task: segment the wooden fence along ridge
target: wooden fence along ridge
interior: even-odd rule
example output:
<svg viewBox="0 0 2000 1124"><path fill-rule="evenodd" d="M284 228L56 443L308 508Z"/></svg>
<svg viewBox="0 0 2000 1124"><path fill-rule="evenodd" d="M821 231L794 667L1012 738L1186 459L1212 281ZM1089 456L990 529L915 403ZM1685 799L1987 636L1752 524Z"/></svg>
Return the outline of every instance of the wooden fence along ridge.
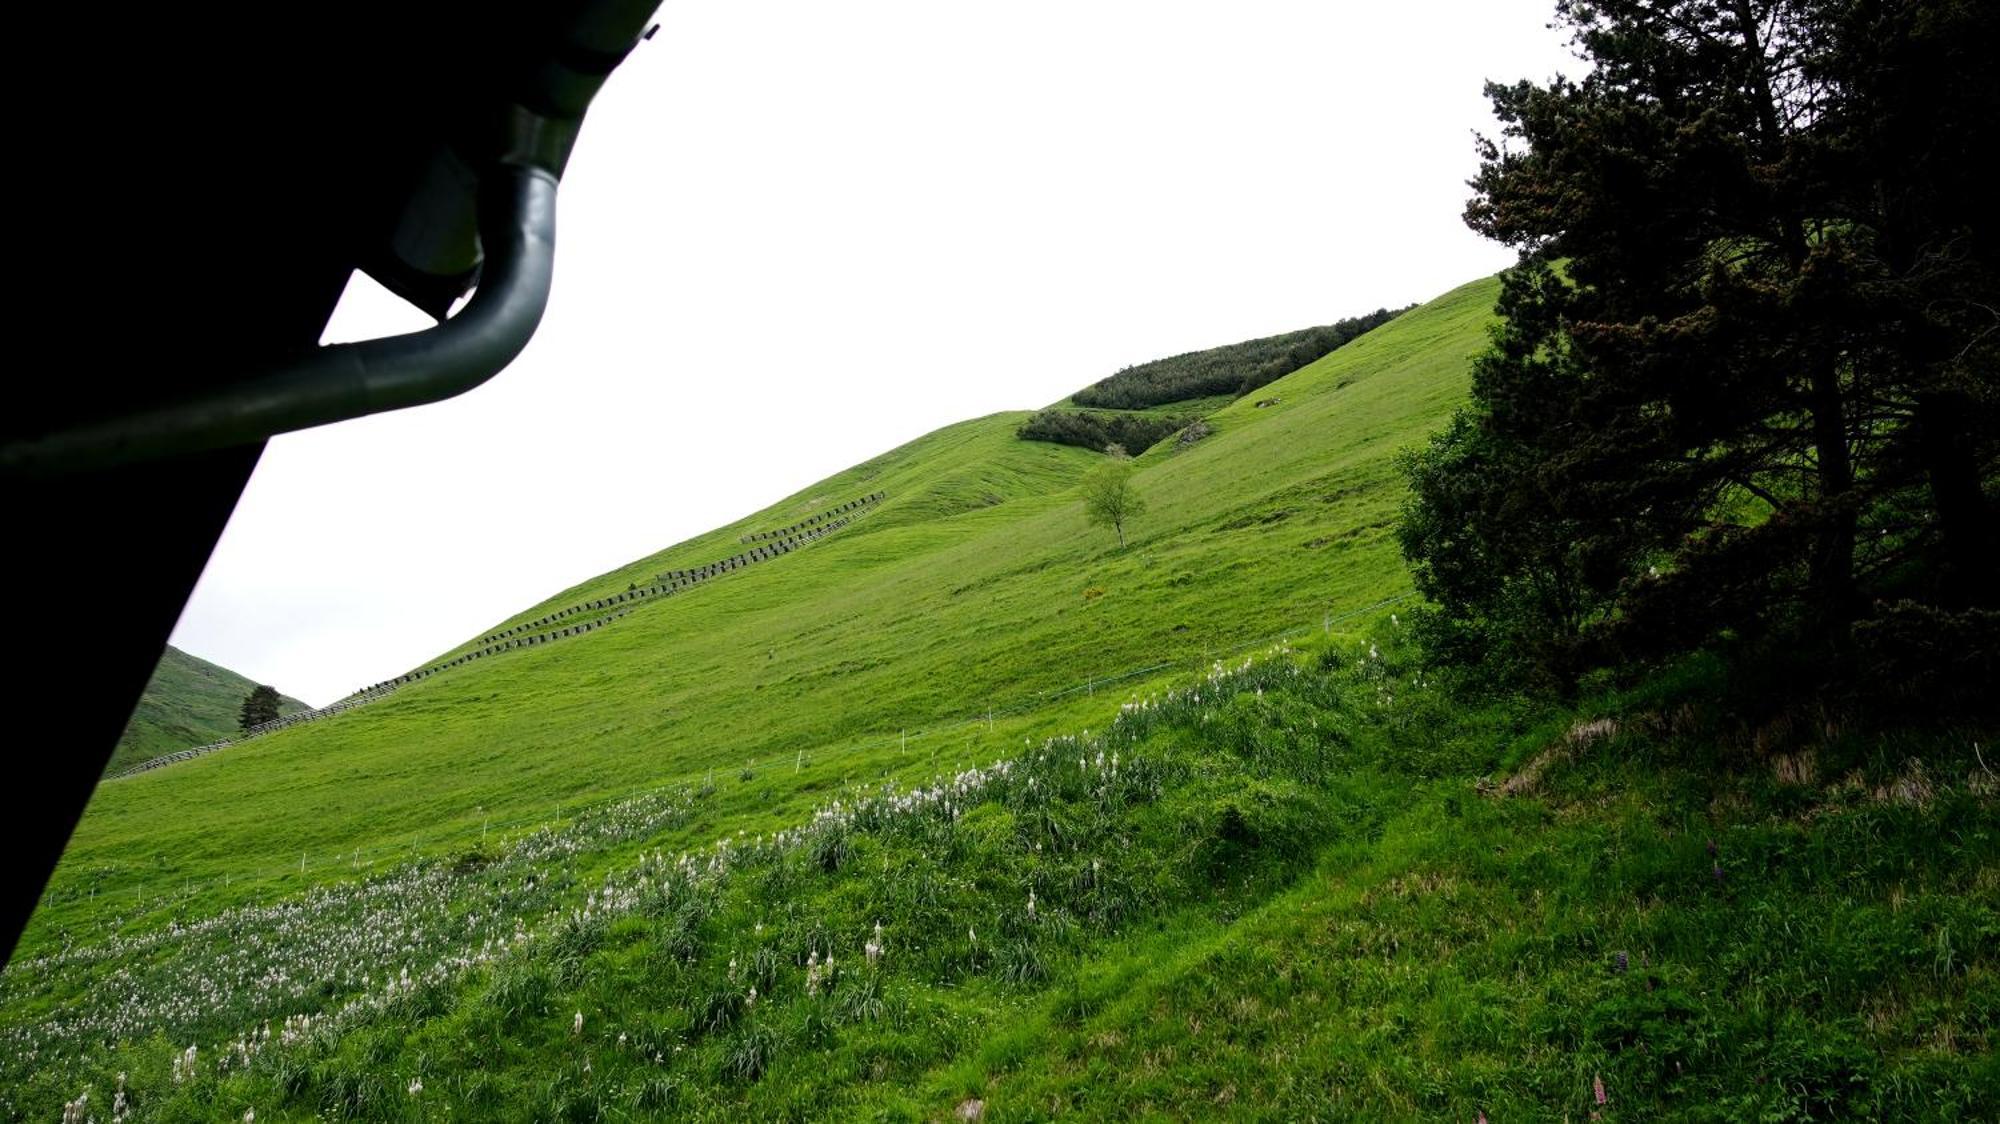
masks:
<svg viewBox="0 0 2000 1124"><path fill-rule="evenodd" d="M626 615L639 603L671 595L725 574L783 555L837 531L851 523L855 512L879 502L885 493L875 492L768 535L781 535L751 550L694 569L672 570L658 575L654 584L572 605L529 622L481 637L477 648L453 658L362 689L328 706L300 712L253 726L237 737L145 760L105 779L120 779L200 756L260 735L329 717L380 698L399 688L479 659L589 633ZM559 628L551 628L558 622L586 613L606 614Z"/></svg>

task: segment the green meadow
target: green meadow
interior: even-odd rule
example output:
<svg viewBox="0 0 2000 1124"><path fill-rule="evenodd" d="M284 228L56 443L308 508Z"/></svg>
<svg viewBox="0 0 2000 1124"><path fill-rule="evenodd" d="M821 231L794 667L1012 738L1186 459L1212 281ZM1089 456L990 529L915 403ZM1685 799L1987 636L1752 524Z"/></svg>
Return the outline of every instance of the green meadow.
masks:
<svg viewBox="0 0 2000 1124"><path fill-rule="evenodd" d="M1996 1118L2000 1109L1991 1037L2000 1018L2000 787L1976 731L1836 732L1776 755L1729 715L1719 669L1695 659L1635 688L1562 702L1451 694L1421 667L1400 619L1411 587L1393 533L1404 492L1396 461L1462 404L1499 287L1486 279L1442 295L1243 398L1199 402L1212 434L1136 457L1134 483L1149 505L1123 547L1085 521L1075 488L1103 455L1015 437L1026 411L947 426L752 514L497 620L482 635L742 552L741 540L878 490L885 499L824 540L636 607L599 631L465 664L343 714L100 787L0 988L0 1112L54 1120L81 1094L98 1118L390 1120L1269 1118Z"/></svg>

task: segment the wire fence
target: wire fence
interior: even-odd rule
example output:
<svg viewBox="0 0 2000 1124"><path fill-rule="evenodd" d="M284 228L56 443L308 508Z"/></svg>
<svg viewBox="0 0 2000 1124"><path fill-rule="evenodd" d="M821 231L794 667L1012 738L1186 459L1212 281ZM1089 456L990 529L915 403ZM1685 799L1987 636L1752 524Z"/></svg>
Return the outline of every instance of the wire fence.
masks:
<svg viewBox="0 0 2000 1124"><path fill-rule="evenodd" d="M198 880L191 877L86 891L81 886L64 891L53 887L43 904L99 897L132 897L137 904L157 908L239 882L251 885L296 873L303 879L313 872L359 877L387 863L415 861L448 842L503 845L523 834L572 822L580 816L623 802L676 791L699 781L686 773L672 782L641 787L615 795L597 795L547 813L502 820L483 819L477 829L464 825L397 837L393 842L319 854L302 851L297 862ZM1218 648L1206 648L1200 657L1186 657L1091 676L1071 686L1039 692L978 713L928 725L848 739L831 746L786 751L728 766L758 773L790 764L796 772L873 754L894 745L902 752L894 767L914 763L908 752L913 742L926 742L932 762L946 736L980 727L990 730L995 722L1033 712L1062 699L1177 670L1205 671L1217 659L1271 646L1317 632L1330 633L1335 625L1416 597L1413 590L1338 613L1326 612L1317 624L1304 625Z"/></svg>

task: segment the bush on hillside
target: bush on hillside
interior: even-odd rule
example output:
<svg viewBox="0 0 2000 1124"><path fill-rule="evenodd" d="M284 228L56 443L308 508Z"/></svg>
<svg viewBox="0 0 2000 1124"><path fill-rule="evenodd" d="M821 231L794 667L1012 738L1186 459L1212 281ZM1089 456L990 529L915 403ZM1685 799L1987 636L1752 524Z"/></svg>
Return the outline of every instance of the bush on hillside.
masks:
<svg viewBox="0 0 2000 1124"><path fill-rule="evenodd" d="M1162 404L1223 395L1242 396L1314 361L1408 309L1383 309L1363 316L1340 320L1336 323L1162 359L1128 367L1077 392L1072 399L1079 406L1120 409L1139 409Z"/></svg>
<svg viewBox="0 0 2000 1124"><path fill-rule="evenodd" d="M1195 419L1179 416L1135 415L1052 409L1037 412L1016 431L1019 438L1071 445L1101 452L1114 444L1134 455L1187 426Z"/></svg>

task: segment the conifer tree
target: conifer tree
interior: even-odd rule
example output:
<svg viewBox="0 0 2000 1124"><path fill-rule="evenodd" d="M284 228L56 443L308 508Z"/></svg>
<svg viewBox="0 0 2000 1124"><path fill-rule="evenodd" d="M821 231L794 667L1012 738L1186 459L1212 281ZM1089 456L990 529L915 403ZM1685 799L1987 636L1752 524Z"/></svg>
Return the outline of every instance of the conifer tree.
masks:
<svg viewBox="0 0 2000 1124"><path fill-rule="evenodd" d="M246 696L240 711L239 728L246 732L256 726L280 717L280 696L274 687L259 684Z"/></svg>
<svg viewBox="0 0 2000 1124"><path fill-rule="evenodd" d="M1455 662L1496 662L1565 683L1586 668L1732 638L1781 637L1839 661L1850 655L1855 632L1913 605L1945 608L1989 633L1992 572L1999 305L1992 222L1964 169L1963 153L1990 150L1997 115L1974 43L1992 44L1993 14L1976 4L1799 0L1561 0L1558 15L1593 68L1585 79L1488 86L1504 136L1483 142L1468 225L1524 253L1504 282L1494 346L1476 365L1472 408L1408 464L1414 492L1401 535L1420 587L1438 606L1425 625L1435 654Z"/></svg>

